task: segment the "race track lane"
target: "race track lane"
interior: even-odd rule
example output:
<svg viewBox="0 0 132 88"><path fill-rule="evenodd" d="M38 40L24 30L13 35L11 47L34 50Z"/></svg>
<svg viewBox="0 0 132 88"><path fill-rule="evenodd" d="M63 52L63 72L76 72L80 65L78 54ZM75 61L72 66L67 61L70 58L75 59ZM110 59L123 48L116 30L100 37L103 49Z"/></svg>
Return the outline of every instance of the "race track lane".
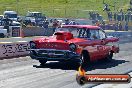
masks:
<svg viewBox="0 0 132 88"><path fill-rule="evenodd" d="M81 86L76 83L75 76L77 72L75 67L74 64L64 63L53 62L49 62L43 67L39 66L39 62L35 60L32 60L30 57L26 56L28 57L23 57L17 58L0 60L0 88L81 88L79 87L85 88L89 88L92 86L97 85L95 84L87 84L83 86ZM90 74L108 74L112 73L116 74L125 73L131 71L132 71L132 42L128 43L120 44L121 50L119 54L116 54L111 62L103 62L105 63L99 62L93 63L92 66L88 67L87 68L87 73Z"/></svg>

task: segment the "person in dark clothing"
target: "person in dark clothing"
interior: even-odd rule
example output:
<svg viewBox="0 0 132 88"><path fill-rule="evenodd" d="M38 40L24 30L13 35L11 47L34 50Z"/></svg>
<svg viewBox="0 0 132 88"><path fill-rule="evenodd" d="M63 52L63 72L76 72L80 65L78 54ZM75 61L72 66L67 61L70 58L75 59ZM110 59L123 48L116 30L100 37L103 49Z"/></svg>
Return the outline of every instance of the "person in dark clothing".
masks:
<svg viewBox="0 0 132 88"><path fill-rule="evenodd" d="M132 23L132 14L130 14L130 20Z"/></svg>
<svg viewBox="0 0 132 88"><path fill-rule="evenodd" d="M122 21L124 21L124 13L122 13Z"/></svg>
<svg viewBox="0 0 132 88"><path fill-rule="evenodd" d="M131 13L128 13L128 23L130 21Z"/></svg>
<svg viewBox="0 0 132 88"><path fill-rule="evenodd" d="M125 17L125 21L128 22L128 14L126 12Z"/></svg>
<svg viewBox="0 0 132 88"><path fill-rule="evenodd" d="M117 13L114 13L114 19L116 22L117 18Z"/></svg>
<svg viewBox="0 0 132 88"><path fill-rule="evenodd" d="M47 19L45 22L44 28L48 29L48 27L49 23Z"/></svg>
<svg viewBox="0 0 132 88"><path fill-rule="evenodd" d="M117 16L117 20L120 21L121 21L121 14L118 14Z"/></svg>
<svg viewBox="0 0 132 88"><path fill-rule="evenodd" d="M130 0L130 5L132 5L132 0Z"/></svg>
<svg viewBox="0 0 132 88"><path fill-rule="evenodd" d="M122 31L122 26L121 22L119 22L118 27L119 27L119 31Z"/></svg>
<svg viewBox="0 0 132 88"><path fill-rule="evenodd" d="M65 21L65 25L68 25L70 23L69 19L66 19Z"/></svg>
<svg viewBox="0 0 132 88"><path fill-rule="evenodd" d="M109 12L107 13L109 21L112 21L112 12Z"/></svg>
<svg viewBox="0 0 132 88"><path fill-rule="evenodd" d="M109 5L105 3L104 2L104 7L103 11L110 11Z"/></svg>
<svg viewBox="0 0 132 88"><path fill-rule="evenodd" d="M3 20L2 21L4 28L5 29L7 29L7 33L11 32L9 30L9 26L11 25L12 21L12 20L7 17L9 16L5 16Z"/></svg>
<svg viewBox="0 0 132 88"><path fill-rule="evenodd" d="M119 27L118 28L118 23L116 23L115 26L115 31L118 31Z"/></svg>
<svg viewBox="0 0 132 88"><path fill-rule="evenodd" d="M58 26L57 19L54 19L53 24L53 32L55 32L55 31Z"/></svg>
<svg viewBox="0 0 132 88"><path fill-rule="evenodd" d="M125 31L128 31L128 22L126 22L125 25Z"/></svg>

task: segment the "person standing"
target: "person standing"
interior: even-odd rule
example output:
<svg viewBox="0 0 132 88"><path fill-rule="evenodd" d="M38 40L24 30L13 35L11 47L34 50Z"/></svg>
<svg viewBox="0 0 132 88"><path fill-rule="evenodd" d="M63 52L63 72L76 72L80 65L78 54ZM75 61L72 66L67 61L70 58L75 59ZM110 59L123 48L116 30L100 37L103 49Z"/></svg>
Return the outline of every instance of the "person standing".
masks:
<svg viewBox="0 0 132 88"><path fill-rule="evenodd" d="M54 20L50 19L49 24L49 28L52 28L53 26L53 21Z"/></svg>
<svg viewBox="0 0 132 88"><path fill-rule="evenodd" d="M54 19L53 24L53 34L58 26L58 24L57 19Z"/></svg>
<svg viewBox="0 0 132 88"><path fill-rule="evenodd" d="M104 3L104 7L103 11L110 11L109 5L106 3Z"/></svg>
<svg viewBox="0 0 132 88"><path fill-rule="evenodd" d="M44 23L44 25L45 35L50 35L48 33L48 29L49 23L47 19L46 19Z"/></svg>
<svg viewBox="0 0 132 88"><path fill-rule="evenodd" d="M66 19L65 21L65 25L68 25L70 23L69 19Z"/></svg>
<svg viewBox="0 0 132 88"><path fill-rule="evenodd" d="M46 19L44 27L45 29L49 29L48 28L49 23L47 19Z"/></svg>
<svg viewBox="0 0 132 88"><path fill-rule="evenodd" d="M132 5L132 0L130 0L130 9Z"/></svg>
<svg viewBox="0 0 132 88"><path fill-rule="evenodd" d="M120 21L118 25L119 26L119 30L122 31L122 25Z"/></svg>
<svg viewBox="0 0 132 88"><path fill-rule="evenodd" d="M115 11L114 16L114 21L118 20L117 19L117 13Z"/></svg>
<svg viewBox="0 0 132 88"><path fill-rule="evenodd" d="M2 24L3 22L4 29L7 29L7 37L9 37L10 30L9 27L12 22L12 20L7 17L9 16L5 15L4 19L2 19Z"/></svg>
<svg viewBox="0 0 132 88"><path fill-rule="evenodd" d="M125 30L123 31L128 31L128 22L126 22L125 25Z"/></svg>

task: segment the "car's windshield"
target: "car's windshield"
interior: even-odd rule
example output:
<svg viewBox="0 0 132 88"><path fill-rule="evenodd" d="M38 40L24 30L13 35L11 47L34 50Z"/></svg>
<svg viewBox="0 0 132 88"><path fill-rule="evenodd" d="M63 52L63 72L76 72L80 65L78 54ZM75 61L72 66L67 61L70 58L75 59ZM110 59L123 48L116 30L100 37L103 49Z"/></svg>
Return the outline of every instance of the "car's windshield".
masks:
<svg viewBox="0 0 132 88"><path fill-rule="evenodd" d="M95 39L99 39L99 29L94 29L93 31L93 29L79 28L59 28L55 30L58 31L62 31L71 32L72 33L74 37L78 38L82 38Z"/></svg>
<svg viewBox="0 0 132 88"><path fill-rule="evenodd" d="M28 13L27 16L30 17L42 17L42 13Z"/></svg>
<svg viewBox="0 0 132 88"><path fill-rule="evenodd" d="M57 27L56 32L58 31L62 31L71 32L72 33L74 37L78 37L78 32L79 34L78 30L80 29L74 28L58 28Z"/></svg>
<svg viewBox="0 0 132 88"><path fill-rule="evenodd" d="M13 14L8 13L4 14L6 15L10 18L17 18L17 14Z"/></svg>

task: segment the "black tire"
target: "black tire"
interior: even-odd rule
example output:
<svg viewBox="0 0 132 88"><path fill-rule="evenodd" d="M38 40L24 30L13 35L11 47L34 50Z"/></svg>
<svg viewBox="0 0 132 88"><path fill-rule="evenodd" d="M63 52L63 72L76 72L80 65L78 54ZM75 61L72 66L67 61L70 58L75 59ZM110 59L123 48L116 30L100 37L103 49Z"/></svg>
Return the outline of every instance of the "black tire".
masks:
<svg viewBox="0 0 132 88"><path fill-rule="evenodd" d="M87 51L83 51L80 59L81 59L81 64L85 66L86 65L87 65L91 64L90 57L89 58L89 53Z"/></svg>
<svg viewBox="0 0 132 88"><path fill-rule="evenodd" d="M106 58L104 59L107 61L111 61L113 57L113 52L109 52Z"/></svg>
<svg viewBox="0 0 132 88"><path fill-rule="evenodd" d="M76 75L76 80L79 85L83 85L87 82L86 81L85 77Z"/></svg>
<svg viewBox="0 0 132 88"><path fill-rule="evenodd" d="M46 64L47 60L39 60L40 64L40 66L44 66Z"/></svg>
<svg viewBox="0 0 132 88"><path fill-rule="evenodd" d="M0 33L0 38L4 38L6 36L2 33Z"/></svg>

